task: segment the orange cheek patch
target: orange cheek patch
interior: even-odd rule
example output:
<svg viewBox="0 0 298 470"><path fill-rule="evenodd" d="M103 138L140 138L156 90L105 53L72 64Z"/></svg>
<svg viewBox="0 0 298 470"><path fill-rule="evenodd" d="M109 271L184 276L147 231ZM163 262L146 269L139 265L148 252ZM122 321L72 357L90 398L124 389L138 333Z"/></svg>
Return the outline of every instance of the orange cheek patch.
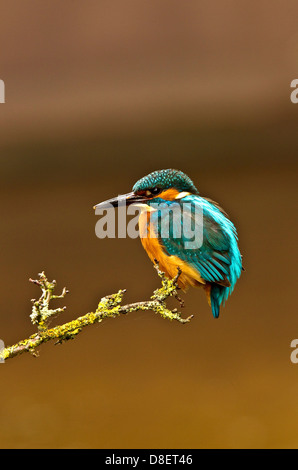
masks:
<svg viewBox="0 0 298 470"><path fill-rule="evenodd" d="M176 197L179 193L179 191L175 189L169 189L164 191L155 197L161 198L165 200L174 201Z"/></svg>

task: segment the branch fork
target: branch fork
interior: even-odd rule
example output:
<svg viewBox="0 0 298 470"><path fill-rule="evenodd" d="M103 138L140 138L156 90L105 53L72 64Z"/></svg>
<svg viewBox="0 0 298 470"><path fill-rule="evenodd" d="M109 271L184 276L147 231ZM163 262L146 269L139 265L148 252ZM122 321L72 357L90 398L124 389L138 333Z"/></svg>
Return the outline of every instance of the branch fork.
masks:
<svg viewBox="0 0 298 470"><path fill-rule="evenodd" d="M155 290L150 300L125 305L121 305L126 290L119 290L117 293L103 297L98 304L96 310L67 323L50 328L49 327L52 320L66 309L66 307L50 308L50 302L55 299L63 299L69 291L64 287L60 295L54 294L56 286L56 281L49 281L44 272L39 273L38 280L28 279L40 288L42 292L38 300L32 298L32 312L30 316L31 322L37 326L37 332L26 339L20 341L14 345L4 348L0 353L0 362L24 353L29 352L35 356L38 356L38 348L41 344L55 339L55 344L60 344L68 340L73 339L81 332L84 327L95 323L99 323L104 319L109 317L113 318L122 314L127 314L131 312L148 310L160 315L164 318L170 320L175 320L183 324L188 323L194 315L182 319L180 311L179 313L176 308L170 311L166 304L166 300L173 295L179 302L181 307L184 305L177 292L178 288L177 282L181 273L179 269L176 276L172 279L168 279L165 275L159 268L157 261L154 266L161 281L161 287Z"/></svg>

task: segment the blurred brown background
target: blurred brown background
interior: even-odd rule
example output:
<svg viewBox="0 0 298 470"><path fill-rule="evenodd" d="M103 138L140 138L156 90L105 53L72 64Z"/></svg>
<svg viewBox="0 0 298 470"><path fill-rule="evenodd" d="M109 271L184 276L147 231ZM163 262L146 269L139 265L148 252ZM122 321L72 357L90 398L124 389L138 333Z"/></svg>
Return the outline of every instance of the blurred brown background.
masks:
<svg viewBox="0 0 298 470"><path fill-rule="evenodd" d="M40 292L27 281L44 269L50 278L68 287L67 310L58 321L67 321L94 309L100 297L127 287L126 301L146 300L160 283L138 239L98 240L95 235L94 203L130 190L135 180L153 170L172 167L185 171L197 184L201 193L219 201L237 225L246 270L218 320L214 320L202 291L193 289L186 294L184 315L195 313L193 321L185 326L163 320L152 313L135 313L86 329L78 338L61 346L43 345L38 360L27 354L1 364L0 447L5 448L163 448L298 447L298 366L290 363L290 341L298 336L296 297L297 271L297 194L298 106L290 102L290 82L297 77L298 54L297 1L227 1L129 0L1 1L0 38L0 77L6 84L6 103L0 105L1 207L0 336L7 346L35 332L30 322L30 299Z"/></svg>

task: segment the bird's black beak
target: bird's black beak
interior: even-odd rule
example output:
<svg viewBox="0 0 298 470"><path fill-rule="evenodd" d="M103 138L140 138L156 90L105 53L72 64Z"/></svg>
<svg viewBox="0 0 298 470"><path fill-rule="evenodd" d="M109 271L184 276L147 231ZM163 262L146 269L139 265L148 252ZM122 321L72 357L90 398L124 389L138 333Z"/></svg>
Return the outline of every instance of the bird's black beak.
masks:
<svg viewBox="0 0 298 470"><path fill-rule="evenodd" d="M96 210L107 209L112 207L116 207L127 206L135 204L140 204L145 203L145 202L147 198L141 195L138 195L133 192L128 193L105 201L98 204L93 207Z"/></svg>

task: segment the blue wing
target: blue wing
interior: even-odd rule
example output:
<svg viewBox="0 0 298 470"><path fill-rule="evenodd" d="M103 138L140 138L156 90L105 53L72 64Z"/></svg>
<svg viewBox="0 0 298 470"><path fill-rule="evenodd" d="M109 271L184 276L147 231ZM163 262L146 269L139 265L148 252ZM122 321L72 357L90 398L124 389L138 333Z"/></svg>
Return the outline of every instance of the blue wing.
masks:
<svg viewBox="0 0 298 470"><path fill-rule="evenodd" d="M188 196L175 203L180 205L183 217L170 219L170 229L167 237L163 234L161 221L165 221L167 217L166 211L174 205L172 201L164 201L164 209L159 208L159 216L155 212L151 213L151 217L156 217L155 226L160 240L167 254L177 256L195 268L206 282L218 285L218 290L213 290L213 295L218 296L216 300L218 305L228 297L241 273L242 265L242 258L237 243L237 235L235 227L222 210L216 204L198 196ZM216 306L212 313L216 316ZM191 241L192 247L188 248ZM157 223L157 217L159 217L159 223Z"/></svg>

